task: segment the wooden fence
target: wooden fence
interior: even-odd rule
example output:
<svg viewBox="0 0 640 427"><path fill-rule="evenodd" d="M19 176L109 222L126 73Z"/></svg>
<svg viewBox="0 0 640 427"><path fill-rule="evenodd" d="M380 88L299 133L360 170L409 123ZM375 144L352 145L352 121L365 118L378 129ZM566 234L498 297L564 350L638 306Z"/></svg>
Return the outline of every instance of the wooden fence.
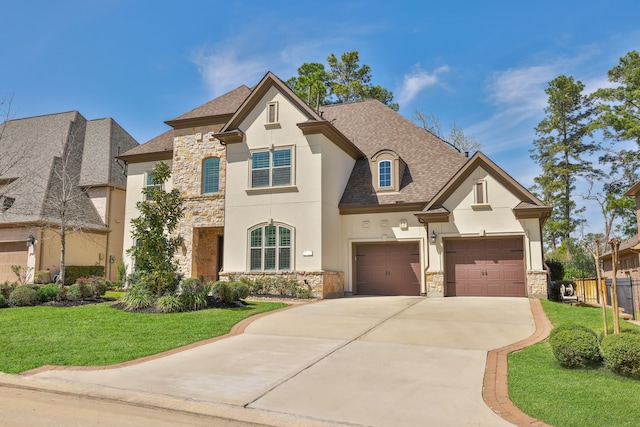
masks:
<svg viewBox="0 0 640 427"><path fill-rule="evenodd" d="M599 303L597 284L597 278L587 278L585 279L575 279L573 280L576 285L576 294L580 301L591 303ZM601 278L602 285L604 286L605 280ZM608 306L608 301L606 303Z"/></svg>

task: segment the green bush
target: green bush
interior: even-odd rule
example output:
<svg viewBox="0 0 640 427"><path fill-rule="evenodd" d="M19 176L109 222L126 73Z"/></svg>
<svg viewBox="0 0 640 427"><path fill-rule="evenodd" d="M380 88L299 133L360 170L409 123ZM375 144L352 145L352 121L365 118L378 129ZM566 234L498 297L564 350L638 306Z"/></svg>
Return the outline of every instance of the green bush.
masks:
<svg viewBox="0 0 640 427"><path fill-rule="evenodd" d="M76 283L68 287L67 296L68 298L75 299L85 300L86 299L91 298L92 294L91 286L89 284L82 282Z"/></svg>
<svg viewBox="0 0 640 427"><path fill-rule="evenodd" d="M581 327L559 327L560 330L556 331L549 339L552 350L557 361L563 366L569 368L574 368L594 366L601 362L601 356L597 336L593 330L586 331Z"/></svg>
<svg viewBox="0 0 640 427"><path fill-rule="evenodd" d="M174 313L184 311L185 307L183 302L181 298L174 294L172 295L166 295L158 298L155 305L158 310L165 313Z"/></svg>
<svg viewBox="0 0 640 427"><path fill-rule="evenodd" d="M305 299L309 299L312 295L311 289L300 287L299 286L296 290L295 296L296 298Z"/></svg>
<svg viewBox="0 0 640 427"><path fill-rule="evenodd" d="M9 304L12 306L33 306L38 302L38 298L37 293L33 288L26 286L19 286L14 289L11 293L9 297Z"/></svg>
<svg viewBox="0 0 640 427"><path fill-rule="evenodd" d="M121 299L125 306L128 310L137 310L146 308L151 306L154 304L155 300L154 296L150 289L143 283L138 283L131 288Z"/></svg>
<svg viewBox="0 0 640 427"><path fill-rule="evenodd" d="M182 281L180 287L181 288L180 299L186 310L200 310L206 308L208 304L207 297L211 287L205 285L200 279L194 278L187 278Z"/></svg>
<svg viewBox="0 0 640 427"><path fill-rule="evenodd" d="M602 354L605 367L618 374L636 379L640 379L640 334L634 333L620 333L622 334L609 335L604 338L602 342Z"/></svg>
<svg viewBox="0 0 640 427"><path fill-rule="evenodd" d="M93 276L100 277L104 277L104 266L75 266L71 265L65 267L65 285L71 285L76 283L77 279L83 277L89 277Z"/></svg>
<svg viewBox="0 0 640 427"><path fill-rule="evenodd" d="M82 277L77 279L75 284L80 285L86 289L87 295L83 298L99 298L103 296L106 292L110 283L102 278L98 277L88 277L86 278Z"/></svg>
<svg viewBox="0 0 640 427"><path fill-rule="evenodd" d="M0 295L0 308L5 308L7 306L5 298L3 294L1 292Z"/></svg>
<svg viewBox="0 0 640 427"><path fill-rule="evenodd" d="M17 286L17 282L13 282L5 281L4 283L0 284L0 293L4 296L5 300L8 300L11 293Z"/></svg>
<svg viewBox="0 0 640 427"><path fill-rule="evenodd" d="M47 302L55 300L58 297L59 289L58 285L54 284L47 284L39 287L36 291L39 302Z"/></svg>
<svg viewBox="0 0 640 427"><path fill-rule="evenodd" d="M565 323L552 329L549 335L550 341L556 334L560 332L569 330L570 331L578 330L583 331L592 335L597 338L598 337L595 331L581 324L571 323Z"/></svg>
<svg viewBox="0 0 640 427"><path fill-rule="evenodd" d="M249 286L245 283L237 281L235 282L230 282L229 285L231 296L232 301L238 301L247 298L249 294Z"/></svg>
<svg viewBox="0 0 640 427"><path fill-rule="evenodd" d="M51 277L50 270L39 270L34 273L34 283L39 284L48 284L52 282Z"/></svg>
<svg viewBox="0 0 640 427"><path fill-rule="evenodd" d="M233 302L233 297L231 289L229 285L230 282L222 281L216 281L212 286L211 291L214 297L215 297L226 303Z"/></svg>

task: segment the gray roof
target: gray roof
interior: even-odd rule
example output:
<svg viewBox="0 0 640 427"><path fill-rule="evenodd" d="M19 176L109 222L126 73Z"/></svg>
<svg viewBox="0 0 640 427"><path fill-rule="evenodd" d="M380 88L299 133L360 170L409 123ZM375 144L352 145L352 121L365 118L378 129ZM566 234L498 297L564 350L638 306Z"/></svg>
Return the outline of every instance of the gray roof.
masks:
<svg viewBox="0 0 640 427"><path fill-rule="evenodd" d="M83 191L84 187L109 185L124 186L126 182L114 157L118 147L130 148L137 145L136 141L130 136L112 119L87 120L76 111L12 120L1 124L0 145L3 155L0 161L0 195L14 201L5 211L0 204L0 224L9 225L15 223L51 221L58 222L60 202L63 198L70 201L67 211L72 225L86 227L105 227L103 222L88 196ZM60 197L65 180L63 176L67 177L66 181L71 183L69 197Z"/></svg>
<svg viewBox="0 0 640 427"><path fill-rule="evenodd" d="M177 117L167 122L171 122L222 115L228 114L232 114L236 111L249 95L252 91L245 84L208 102L197 107L192 110Z"/></svg>
<svg viewBox="0 0 640 427"><path fill-rule="evenodd" d="M340 207L353 206L387 205L402 203L427 203L468 160L465 156L446 144L441 140L377 100L368 100L353 103L322 106L323 116L364 152L367 158L357 160L340 203ZM368 158L383 149L393 150L407 165L402 178L399 192L386 194L375 192L372 182L372 175Z"/></svg>

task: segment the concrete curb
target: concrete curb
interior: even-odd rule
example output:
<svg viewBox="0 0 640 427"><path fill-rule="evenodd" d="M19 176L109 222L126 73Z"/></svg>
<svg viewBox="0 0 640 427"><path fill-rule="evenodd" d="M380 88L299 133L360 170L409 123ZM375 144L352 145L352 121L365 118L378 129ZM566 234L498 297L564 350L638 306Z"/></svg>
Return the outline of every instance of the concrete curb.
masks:
<svg viewBox="0 0 640 427"><path fill-rule="evenodd" d="M547 338L552 328L551 324L546 316L538 299L529 299L536 328L535 332L529 337L521 341L488 352L483 385L483 398L486 404L497 414L507 421L519 426L550 427L549 425L526 414L516 407L509 398L507 378L508 371L507 360L507 355L539 342Z"/></svg>

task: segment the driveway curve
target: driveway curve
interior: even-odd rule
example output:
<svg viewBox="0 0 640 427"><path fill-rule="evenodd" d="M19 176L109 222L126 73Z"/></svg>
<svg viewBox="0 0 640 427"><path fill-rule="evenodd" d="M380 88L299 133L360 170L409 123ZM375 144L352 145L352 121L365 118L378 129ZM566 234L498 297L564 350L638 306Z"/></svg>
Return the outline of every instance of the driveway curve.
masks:
<svg viewBox="0 0 640 427"><path fill-rule="evenodd" d="M511 425L488 408L482 398L483 379L488 351L525 339L536 330L529 300L521 298L350 297L307 304L259 318L248 326L242 334L156 359L123 367L91 370L51 370L29 376L30 381L52 384L94 395L116 396L150 406L172 406L178 409L205 412L234 419L271 425L458 426L504 426Z"/></svg>

